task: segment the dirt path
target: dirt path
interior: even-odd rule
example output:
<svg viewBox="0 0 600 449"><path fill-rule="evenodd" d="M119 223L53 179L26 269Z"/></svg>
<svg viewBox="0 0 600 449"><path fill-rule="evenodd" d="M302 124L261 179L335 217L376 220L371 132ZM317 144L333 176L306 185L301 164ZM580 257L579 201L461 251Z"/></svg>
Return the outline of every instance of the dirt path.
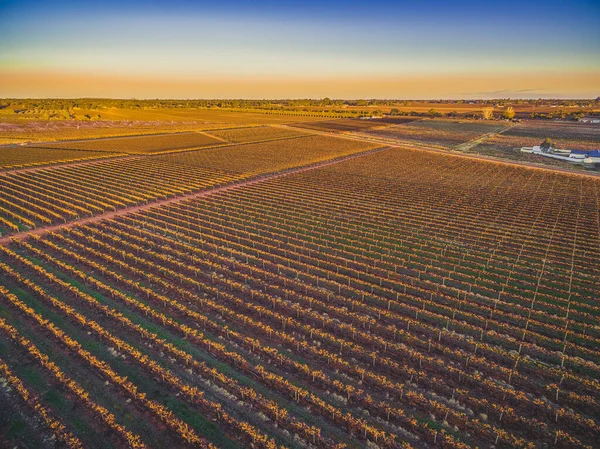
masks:
<svg viewBox="0 0 600 449"><path fill-rule="evenodd" d="M203 135L207 137L221 141L227 143L232 143L224 139L211 134L208 133L210 132L204 131L196 131L196 133Z"/></svg>
<svg viewBox="0 0 600 449"><path fill-rule="evenodd" d="M12 235L5 236L0 238L0 245L4 245L8 244L13 240L21 240L33 235L42 235L49 232L104 220L161 206L200 197L204 197L227 191L238 189L265 181L279 178L320 168L336 164L345 161L362 157L389 149L389 147L378 148L311 165L298 167L281 172L263 175L248 180L196 192L167 199L155 201L150 203L125 208L64 223L49 226L41 227Z"/></svg>
<svg viewBox="0 0 600 449"><path fill-rule="evenodd" d="M492 137L501 134L510 129L514 125L509 125L499 131L495 131L488 133L482 135L476 138L458 145L453 148L456 151L465 152L473 148L479 144L482 143Z"/></svg>

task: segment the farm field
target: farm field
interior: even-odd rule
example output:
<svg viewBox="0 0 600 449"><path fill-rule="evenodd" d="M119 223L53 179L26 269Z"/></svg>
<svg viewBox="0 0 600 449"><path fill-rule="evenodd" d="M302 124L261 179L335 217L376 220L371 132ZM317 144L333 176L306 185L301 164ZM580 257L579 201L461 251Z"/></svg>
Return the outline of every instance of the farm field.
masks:
<svg viewBox="0 0 600 449"><path fill-rule="evenodd" d="M114 159L83 164L43 168L33 171L0 173L4 193L0 199L0 232L4 235L42 226L65 222L177 196L189 194L263 174L326 161L381 147L380 144L340 140L327 137L312 136L235 146L223 146L211 149L186 151L181 153L151 156L151 149L162 148L166 154L173 150L166 150L166 145L174 145L166 136L153 137L125 138L81 142L78 146L87 148L100 147L106 142L114 148L142 152L145 144L154 145L142 155L123 159ZM175 142L182 137L184 141L191 142L186 136L176 135Z"/></svg>
<svg viewBox="0 0 600 449"><path fill-rule="evenodd" d="M9 146L7 147L0 147L0 170L22 168L42 165L68 163L107 158L111 158L125 155L125 153L97 151L83 151L67 149L55 149L19 146Z"/></svg>
<svg viewBox="0 0 600 449"><path fill-rule="evenodd" d="M539 155L523 153L519 150L523 147L529 147L541 144L544 139L549 138L556 143L557 148L569 150L592 150L600 147L600 126L582 123L573 123L551 122L530 121L517 124L500 134L493 136L470 148L467 152L515 160L524 161L553 166L568 168L575 170L582 167L558 160L553 160Z"/></svg>
<svg viewBox="0 0 600 449"><path fill-rule="evenodd" d="M357 153L371 150L382 146L381 144L366 142L337 139L333 137L307 135L309 136L268 142L250 143L246 145L223 147L200 151L184 152L160 156L155 159L192 167L201 167L219 170L251 176L288 169L301 165L312 164Z"/></svg>
<svg viewBox="0 0 600 449"><path fill-rule="evenodd" d="M0 199L0 228L3 234L64 222L163 199L186 194L239 180L241 176L218 170L186 166L150 158L136 158L123 160L116 159L87 164L72 166L67 165L24 172L7 172L0 175L2 186L2 195Z"/></svg>
<svg viewBox="0 0 600 449"><path fill-rule="evenodd" d="M391 148L327 166L251 183L217 193L155 206L0 244L0 377L14 388L0 391L24 416L35 414L51 435L68 447L108 447L341 448L471 448L594 448L600 430L598 293L600 289L599 179L423 151ZM166 163L185 168L187 162L167 163L164 156L139 158L166 171ZM280 143L310 141L332 148L334 138L306 137ZM248 148L252 145L175 154L169 158ZM17 429L12 429L11 439L27 438Z"/></svg>
<svg viewBox="0 0 600 449"><path fill-rule="evenodd" d="M506 132L507 136L529 137L538 139L543 139L548 137L558 141L556 142L579 142L600 145L600 125L575 122L541 121L526 121L515 126Z"/></svg>
<svg viewBox="0 0 600 449"><path fill-rule="evenodd" d="M81 140L70 142L59 142L52 144L46 144L47 148L72 149L130 153L128 154L145 153L152 153L164 151L187 149L224 144L223 140L198 132L189 132L187 133L174 133L154 135L122 137L88 140Z"/></svg>
<svg viewBox="0 0 600 449"><path fill-rule="evenodd" d="M149 134L194 131L200 127L197 122L173 122L130 120L115 121L101 120L86 121L64 120L45 121L34 119L12 119L0 122L0 144L28 143L35 144L57 141L102 138Z"/></svg>
<svg viewBox="0 0 600 449"><path fill-rule="evenodd" d="M134 110L128 109L108 108L106 109L80 110L74 111L76 119L66 119L61 115L57 118L42 120L42 112L23 115L17 114L9 115L0 109L0 145L4 144L87 139L162 133L185 132L237 127L325 120L331 117L309 112L305 113L267 113L267 111L238 111L222 109L205 109L199 108ZM81 120L86 115L101 118L92 120Z"/></svg>
<svg viewBox="0 0 600 449"><path fill-rule="evenodd" d="M600 80L599 1L580 0L543 2L403 1L209 1L95 2L14 0L1 2L0 79L0 449L600 449Z"/></svg>
<svg viewBox="0 0 600 449"><path fill-rule="evenodd" d="M450 148L474 139L486 134L503 130L508 125L500 122L466 121L444 120L435 120L427 119L411 122L406 124L391 126L386 128L362 131L363 133L370 136L408 142L417 142L446 148Z"/></svg>
<svg viewBox="0 0 600 449"><path fill-rule="evenodd" d="M305 128L319 131L334 132L349 132L382 127L398 123L402 123L415 121L414 118L401 118L394 118L384 119L386 118L368 120L354 119L341 119L303 123L294 123L293 126L297 128Z"/></svg>
<svg viewBox="0 0 600 449"><path fill-rule="evenodd" d="M238 128L234 128L223 130L210 131L209 134L218 138L226 140L232 143L244 143L256 141L278 139L283 138L307 136L304 133L290 129L278 128L266 126L255 126L257 127Z"/></svg>

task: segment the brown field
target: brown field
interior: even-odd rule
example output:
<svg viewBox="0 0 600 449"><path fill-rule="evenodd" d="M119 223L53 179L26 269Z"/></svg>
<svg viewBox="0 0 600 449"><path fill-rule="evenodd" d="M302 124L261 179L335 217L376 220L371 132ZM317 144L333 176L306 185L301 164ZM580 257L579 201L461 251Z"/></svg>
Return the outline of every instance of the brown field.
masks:
<svg viewBox="0 0 600 449"><path fill-rule="evenodd" d="M245 109L207 108L164 108L136 110L110 108L112 109L79 110L79 114L101 114L101 119L114 120L143 120L147 121L180 122L195 121L200 125L208 125L216 128L224 126L240 126L254 124L282 123L299 121L322 120L326 118L325 114L308 111L304 113L297 111L276 111Z"/></svg>
<svg viewBox="0 0 600 449"><path fill-rule="evenodd" d="M197 130L199 124L192 122L163 122L121 121L117 122L109 121L84 121L66 120L44 121L19 119L21 120L0 121L0 144L7 143L34 142L33 143L113 137L176 132L193 131Z"/></svg>
<svg viewBox="0 0 600 449"><path fill-rule="evenodd" d="M600 147L600 126L581 123L574 123L535 121L529 121L517 124L501 134L495 135L468 149L468 153L498 157L513 160L531 162L551 166L580 170L581 166L533 154L523 153L519 150L523 147L529 147L540 144L546 138L550 138L555 141L558 148L569 150L580 149L592 150Z"/></svg>
<svg viewBox="0 0 600 449"><path fill-rule="evenodd" d="M328 137L308 136L298 138L183 152L165 155L153 156L149 149L140 157L121 160L100 161L94 164L66 165L53 168L42 168L32 172L3 174L1 179L4 189L0 202L0 231L4 234L15 231L15 226L25 226L29 228L58 223L158 200L199 191L265 173L276 172L298 166L313 164L376 148L382 145L364 142L341 140ZM135 138L113 139L88 141L95 144L110 141L127 141ZM137 148L142 149L142 144L151 142L152 136L139 139Z"/></svg>
<svg viewBox="0 0 600 449"><path fill-rule="evenodd" d="M504 122L465 121L449 120L437 120L425 119L402 125L391 126L383 129L378 129L363 131L366 135L388 139L418 143L418 142L450 148L455 146L477 138L485 134L502 130L507 126Z"/></svg>
<svg viewBox="0 0 600 449"><path fill-rule="evenodd" d="M99 114L101 118L97 120L67 120L61 119L41 120L41 112L24 115L9 115L0 111L0 143L40 142L87 139L107 137L206 130L236 127L323 120L327 118L319 114L294 112L286 113L269 113L265 111L236 111L216 109L167 109L136 110L109 108L111 109L75 110L77 118L87 114L94 117Z"/></svg>
<svg viewBox="0 0 600 449"><path fill-rule="evenodd" d="M27 172L7 172L2 174L0 180L3 186L3 194L0 198L0 228L9 221L19 226L30 228L64 222L153 201L190 193L241 179L241 176L235 175L218 170L175 163L155 158L141 157L122 160L114 160L100 161L94 164L64 165ZM15 229L9 226L10 230L5 228L3 234Z"/></svg>
<svg viewBox="0 0 600 449"><path fill-rule="evenodd" d="M232 143L244 143L272 139L306 136L306 134L294 130L264 126L259 126L257 127L237 128L222 130L210 131L208 134L228 141Z"/></svg>
<svg viewBox="0 0 600 449"><path fill-rule="evenodd" d="M338 132L342 132L357 131L385 126L389 125L393 123L384 119L374 119L370 120L362 119L338 119L334 120L331 120L315 122L299 123L293 123L294 127L310 129L319 131ZM415 119L408 119L406 121L412 121Z"/></svg>
<svg viewBox="0 0 600 449"><path fill-rule="evenodd" d="M225 143L220 139L215 138L205 134L197 132L191 132L187 133L181 133L139 136L122 137L90 140L82 140L70 142L59 142L52 144L47 144L47 148L75 149L128 153L132 154L141 153L151 153L164 151L185 149L216 145Z"/></svg>
<svg viewBox="0 0 600 449"><path fill-rule="evenodd" d="M57 149L41 148L21 146L0 146L0 169L11 169L53 164L60 164L105 158L109 158L124 155L124 153L97 151L84 151L68 149Z"/></svg>
<svg viewBox="0 0 600 449"><path fill-rule="evenodd" d="M577 122L537 121L530 120L516 125L505 133L508 136L514 136L528 138L535 138L540 142L546 138L550 138L554 140L559 144L565 145L595 145L594 149L600 147L600 125ZM575 148L577 147L568 147L568 149Z"/></svg>
<svg viewBox="0 0 600 449"><path fill-rule="evenodd" d="M559 143L597 145L595 138L578 128L528 123L503 135L507 123L457 120L373 121L329 120L305 133L284 127L253 124L233 129L164 134L55 143L87 150L4 146L5 160L51 166L0 171L0 447L58 449L247 449L596 449L600 432L600 229L599 225L600 176L560 171L553 160L534 161L514 148L539 142L541 133L553 132ZM132 154L109 160L81 161L78 156L111 157L115 154L91 148L114 149ZM187 123L187 111L172 110L167 117L179 126ZM475 153L516 160L508 163L477 157ZM59 127L45 130L51 138L65 135ZM547 163L543 169L523 162ZM323 137L316 131L337 130Z"/></svg>
<svg viewBox="0 0 600 449"><path fill-rule="evenodd" d="M335 158L380 147L382 145L365 142L342 140L331 137L317 136L309 136L293 139L259 143L251 143L246 145L231 147L224 147L206 150L194 151L156 157L157 159L185 165L203 167L250 175L283 170L296 166L316 163Z"/></svg>
<svg viewBox="0 0 600 449"><path fill-rule="evenodd" d="M71 448L176 448L339 449L341 444L350 449L594 448L600 428L598 294L600 287L598 209L600 179L424 151L388 149L311 170L239 184L235 187L108 216L0 244L0 416L27 430L40 416L48 438ZM83 166L46 169L44 178L10 175L11 186L22 185L15 202L34 192L30 207L41 206L41 195L52 196L49 206L81 194L99 208L100 199L176 189L185 180L207 183L217 172L198 167L193 160L168 163L161 157L144 156L124 164L102 162L83 175ZM308 137L281 141L183 153L168 158L254 148L253 155L245 154L249 173L258 155L275 151L271 145L308 142L334 158L348 142L334 138ZM66 191L66 180L104 190L79 187ZM288 156L307 150L287 145ZM111 179L118 190L97 180Z"/></svg>

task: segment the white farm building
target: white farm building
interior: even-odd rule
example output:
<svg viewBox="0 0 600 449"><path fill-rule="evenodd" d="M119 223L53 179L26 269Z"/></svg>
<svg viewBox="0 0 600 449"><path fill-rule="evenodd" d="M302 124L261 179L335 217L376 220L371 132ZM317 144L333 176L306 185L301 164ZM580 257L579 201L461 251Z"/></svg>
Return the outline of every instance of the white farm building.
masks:
<svg viewBox="0 0 600 449"><path fill-rule="evenodd" d="M554 159L562 160L567 162L585 164L596 164L600 163L600 149L590 150L569 150L549 148L543 148L540 146L535 146L531 147L524 147L519 151L534 154Z"/></svg>

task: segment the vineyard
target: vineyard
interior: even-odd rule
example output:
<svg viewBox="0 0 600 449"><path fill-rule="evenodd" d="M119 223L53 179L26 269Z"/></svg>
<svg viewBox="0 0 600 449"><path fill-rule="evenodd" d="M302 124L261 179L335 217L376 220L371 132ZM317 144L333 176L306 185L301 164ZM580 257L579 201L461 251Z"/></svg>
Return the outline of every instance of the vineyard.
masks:
<svg viewBox="0 0 600 449"><path fill-rule="evenodd" d="M125 153L109 153L102 151L87 151L54 149L30 147L21 146L17 147L0 148L0 170L18 169L27 167L40 166L54 164L62 164L123 156Z"/></svg>
<svg viewBox="0 0 600 449"><path fill-rule="evenodd" d="M242 143L259 141L263 140L293 137L300 137L305 135L303 133L289 129L278 128L266 126L256 126L258 127L236 128L222 130L210 131L210 135L220 138L233 143Z"/></svg>
<svg viewBox="0 0 600 449"><path fill-rule="evenodd" d="M313 164L374 149L381 145L355 141L347 141L317 136L309 136L235 146L230 146L172 154L166 151L151 157L143 156L124 159L114 159L87 164L67 165L22 172L8 172L0 175L3 185L3 194L0 198L0 231L4 235L47 225L75 220L150 202L190 194L211 188L240 181L260 174L279 171L297 166Z"/></svg>
<svg viewBox="0 0 600 449"><path fill-rule="evenodd" d="M16 113L10 110L0 108L0 145L18 143L76 140L125 136L150 135L160 133L168 133L202 131L247 126L267 125L280 123L317 121L334 118L337 114L285 112L280 113L245 109L240 110L203 108L163 108L157 107L145 110L124 108L103 107L99 108L75 108L69 111L65 110L58 111L33 109Z"/></svg>
<svg viewBox="0 0 600 449"><path fill-rule="evenodd" d="M219 144L223 144L223 141L205 134L196 132L188 133L175 133L159 135L138 136L76 141L70 142L60 142L53 144L48 144L47 148L72 149L129 153L152 153L173 150L177 150L195 148Z"/></svg>
<svg viewBox="0 0 600 449"><path fill-rule="evenodd" d="M506 125L502 123L470 122L446 120L421 120L380 129L364 130L365 133L370 136L409 142L415 142L439 146L443 148L453 147L479 137L485 134L502 130Z"/></svg>
<svg viewBox="0 0 600 449"><path fill-rule="evenodd" d="M186 166L147 158L122 160L116 159L96 163L71 166L67 165L26 172L8 172L0 176L3 191L0 200L0 228L4 234L77 219L170 197L186 194L238 180L241 176L217 170Z"/></svg>
<svg viewBox="0 0 600 449"><path fill-rule="evenodd" d="M193 167L204 167L236 173L243 173L249 175L256 175L271 172L276 172L302 165L317 163L358 153L381 147L381 144L370 143L359 141L337 139L333 137L315 136L297 137L281 140L277 139L273 141L256 143L201 151L185 152L157 157L157 160Z"/></svg>
<svg viewBox="0 0 600 449"><path fill-rule="evenodd" d="M553 122L525 122L513 128L505 134L510 135L524 137L532 137L538 140L548 137L558 141L566 141L571 140L599 144L600 142L600 136L599 127L593 124L566 122L559 123Z"/></svg>
<svg viewBox="0 0 600 449"><path fill-rule="evenodd" d="M366 130L392 124L394 122L382 119L367 120L349 119L343 119L339 120L332 120L315 122L299 123L294 123L293 127L304 128L311 130L334 132L348 132ZM415 120L411 118L405 120L401 120L408 122Z"/></svg>
<svg viewBox="0 0 600 449"><path fill-rule="evenodd" d="M117 151L141 155L1 173L0 229L18 238L0 243L0 432L0 443L26 440L37 446L81 448L368 448L372 449L483 448L600 448L600 178L417 150L382 147L371 142L302 134L285 128L255 127L215 131L220 147L185 151L147 137L90 141L93 145L130 140L133 150L121 145ZM474 123L455 130L425 123L387 126L429 129L435 142L459 142L498 128Z"/></svg>

